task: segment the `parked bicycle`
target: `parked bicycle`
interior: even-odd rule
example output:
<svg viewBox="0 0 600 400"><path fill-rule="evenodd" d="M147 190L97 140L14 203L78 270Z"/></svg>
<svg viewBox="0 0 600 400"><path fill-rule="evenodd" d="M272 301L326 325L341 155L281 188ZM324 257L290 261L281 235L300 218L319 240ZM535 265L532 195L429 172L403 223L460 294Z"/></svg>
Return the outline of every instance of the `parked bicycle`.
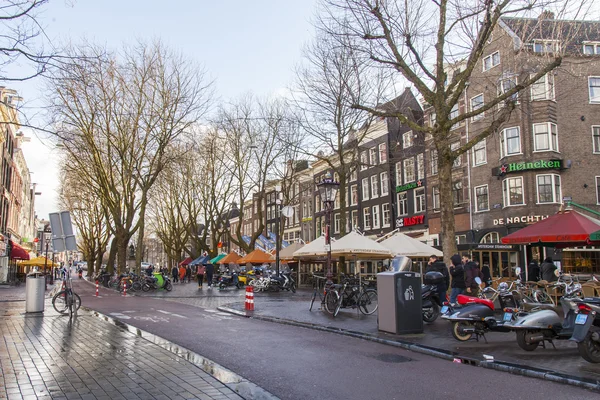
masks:
<svg viewBox="0 0 600 400"><path fill-rule="evenodd" d="M317 296L319 297L321 306L320 309L323 309L325 305L325 287L326 277L320 276L313 274L312 278L313 282L313 289L314 289L310 304L309 311L312 311Z"/></svg>
<svg viewBox="0 0 600 400"><path fill-rule="evenodd" d="M327 292L325 298L325 305L328 312L331 312L331 307L333 304L333 299L336 299L335 307L333 310L333 317L337 316L342 308L356 308L365 315L371 315L377 310L378 304L377 291L367 287L366 283L361 282L355 277L342 276L343 280L343 284L339 285L334 285Z"/></svg>
<svg viewBox="0 0 600 400"><path fill-rule="evenodd" d="M54 296L52 300L52 304L55 310L61 314L66 315L68 314L71 319L74 313L80 308L81 304L81 300L80 296L76 294L73 290L72 286L72 282L69 271L66 271L63 277L62 289Z"/></svg>

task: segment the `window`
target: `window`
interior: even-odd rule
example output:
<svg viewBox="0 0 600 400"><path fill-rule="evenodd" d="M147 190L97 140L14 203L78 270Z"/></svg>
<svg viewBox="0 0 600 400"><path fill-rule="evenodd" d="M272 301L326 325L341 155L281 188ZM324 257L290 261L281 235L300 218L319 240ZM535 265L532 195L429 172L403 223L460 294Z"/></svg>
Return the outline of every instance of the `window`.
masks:
<svg viewBox="0 0 600 400"><path fill-rule="evenodd" d="M363 178L362 181L362 200L368 200L369 198L369 185L368 178Z"/></svg>
<svg viewBox="0 0 600 400"><path fill-rule="evenodd" d="M440 197L439 188L434 186L432 189L432 205L434 210L439 210L440 206Z"/></svg>
<svg viewBox="0 0 600 400"><path fill-rule="evenodd" d="M554 76L550 74L547 74L531 85L531 101L540 100L554 100Z"/></svg>
<svg viewBox="0 0 600 400"><path fill-rule="evenodd" d="M462 185L462 181L457 181L452 183L452 189L453 203L454 207L459 207L463 204L464 200L463 190Z"/></svg>
<svg viewBox="0 0 600 400"><path fill-rule="evenodd" d="M339 209L340 207L340 198L341 194L340 191L338 191L334 200L334 209Z"/></svg>
<svg viewBox="0 0 600 400"><path fill-rule="evenodd" d="M404 184L415 181L415 170L414 159L415 158L411 157L403 161L404 177Z"/></svg>
<svg viewBox="0 0 600 400"><path fill-rule="evenodd" d="M425 189L426 188L422 187L414 190L415 206L415 213L421 213L425 211Z"/></svg>
<svg viewBox="0 0 600 400"><path fill-rule="evenodd" d="M374 147L369 150L370 160L369 158L370 164L371 166L375 165L378 163L377 156L377 149Z"/></svg>
<svg viewBox="0 0 600 400"><path fill-rule="evenodd" d="M596 176L595 178L596 180L596 184L597 200L597 204L600 204L600 176Z"/></svg>
<svg viewBox="0 0 600 400"><path fill-rule="evenodd" d="M385 228L390 226L390 220L391 222L390 215L390 207L389 203L386 203L382 205L382 227Z"/></svg>
<svg viewBox="0 0 600 400"><path fill-rule="evenodd" d="M395 169L396 185L398 186L402 184L401 164L401 162L397 162L395 165Z"/></svg>
<svg viewBox="0 0 600 400"><path fill-rule="evenodd" d="M340 223L341 219L339 218L341 217L340 214L335 214L334 217L334 233L339 233L340 231Z"/></svg>
<svg viewBox="0 0 600 400"><path fill-rule="evenodd" d="M387 172L383 172L380 174L381 194L383 196L388 195L389 193L388 177L388 173Z"/></svg>
<svg viewBox="0 0 600 400"><path fill-rule="evenodd" d="M437 120L437 116L435 112L432 111L429 115L429 120L428 120L430 128L431 126L432 128L435 124Z"/></svg>
<svg viewBox="0 0 600 400"><path fill-rule="evenodd" d="M449 117L451 120L457 118L459 115L459 107L457 102L452 108ZM451 130L455 129L460 126L460 123L456 123L452 125Z"/></svg>
<svg viewBox="0 0 600 400"><path fill-rule="evenodd" d="M372 209L372 225L373 229L377 229L380 228L379 210L379 206L373 206Z"/></svg>
<svg viewBox="0 0 600 400"><path fill-rule="evenodd" d="M368 207L364 208L363 210L364 230L368 230L371 229L371 223L370 208Z"/></svg>
<svg viewBox="0 0 600 400"><path fill-rule="evenodd" d="M590 77L588 78L589 86L589 99L590 103L600 103L600 77Z"/></svg>
<svg viewBox="0 0 600 400"><path fill-rule="evenodd" d="M350 176L350 181L357 181L357 176L358 176L356 168L352 168Z"/></svg>
<svg viewBox="0 0 600 400"><path fill-rule="evenodd" d="M597 43L591 42L587 42L589 43L584 43L583 48L583 52L585 55L589 55L600 54L600 43L596 42Z"/></svg>
<svg viewBox="0 0 600 400"><path fill-rule="evenodd" d="M485 138L479 142L475 145L473 147L473 166L477 166L482 165L487 163L486 139Z"/></svg>
<svg viewBox="0 0 600 400"><path fill-rule="evenodd" d="M555 174L548 174L544 175L536 175L537 187L538 203L559 203L562 201L560 176Z"/></svg>
<svg viewBox="0 0 600 400"><path fill-rule="evenodd" d="M484 98L483 94L480 94L470 99L470 103L471 109L472 112L477 110L483 107L484 103ZM484 117L484 113L482 113L472 117L472 121L476 121Z"/></svg>
<svg viewBox="0 0 600 400"><path fill-rule="evenodd" d="M339 175L337 172L334 172L333 178L334 182L338 182L338 183L340 182Z"/></svg>
<svg viewBox="0 0 600 400"><path fill-rule="evenodd" d="M379 155L379 159L380 163L384 163L387 162L387 147L386 143L382 143L378 145Z"/></svg>
<svg viewBox="0 0 600 400"><path fill-rule="evenodd" d="M360 153L360 165L361 163L360 170L362 171L367 169L368 167L368 158L367 153L368 152L364 151Z"/></svg>
<svg viewBox="0 0 600 400"><path fill-rule="evenodd" d="M316 230L315 235L316 233L316 238L320 237L322 235L321 224L321 220L319 217L316 221Z"/></svg>
<svg viewBox="0 0 600 400"><path fill-rule="evenodd" d="M352 185L350 189L351 194L350 199L350 205L353 206L358 204L358 200L357 185Z"/></svg>
<svg viewBox="0 0 600 400"><path fill-rule="evenodd" d="M500 80L498 86L498 94L499 96L503 94L516 87L517 81L517 76L503 76ZM504 101L510 100L518 102L518 92L516 92ZM503 105L501 102L499 106L500 109Z"/></svg>
<svg viewBox="0 0 600 400"><path fill-rule="evenodd" d="M512 155L519 154L521 153L520 140L520 127L511 127L503 130L501 136L501 146L500 148L501 158Z"/></svg>
<svg viewBox="0 0 600 400"><path fill-rule="evenodd" d="M559 49L559 42L555 40L535 40L533 44L533 49L535 53L548 53L557 52Z"/></svg>
<svg viewBox="0 0 600 400"><path fill-rule="evenodd" d="M431 169L431 173L432 175L436 175L438 172L438 155L437 150L432 150L430 151Z"/></svg>
<svg viewBox="0 0 600 400"><path fill-rule="evenodd" d="M417 164L417 179L424 179L425 177L424 155L424 153L421 153L416 156Z"/></svg>
<svg viewBox="0 0 600 400"><path fill-rule="evenodd" d="M379 196L378 183L378 176L376 175L374 175L370 177L371 187L371 194L372 198L375 198Z"/></svg>
<svg viewBox="0 0 600 400"><path fill-rule="evenodd" d="M600 153L600 126L592 126L593 149L593 153L598 154Z"/></svg>
<svg viewBox="0 0 600 400"><path fill-rule="evenodd" d="M498 232L488 232L480 241L480 243L500 243L500 239L499 234Z"/></svg>
<svg viewBox="0 0 600 400"><path fill-rule="evenodd" d="M557 128L556 124L550 123L542 123L533 125L534 137L534 151L558 151Z"/></svg>
<svg viewBox="0 0 600 400"><path fill-rule="evenodd" d="M406 192L402 192L397 194L397 212L399 216L409 215L408 214L408 207L407 194Z"/></svg>
<svg viewBox="0 0 600 400"><path fill-rule="evenodd" d="M466 239L466 235L455 235L455 238L456 244L465 244L467 243Z"/></svg>
<svg viewBox="0 0 600 400"><path fill-rule="evenodd" d="M475 212L488 211L489 209L488 186L483 185L474 188L475 194Z"/></svg>
<svg viewBox="0 0 600 400"><path fill-rule="evenodd" d="M462 159L461 161L462 156L458 156L454 161L453 164L453 168L459 167L461 164ZM454 151L458 150L460 147L460 142L455 142L451 144L451 150Z"/></svg>
<svg viewBox="0 0 600 400"><path fill-rule="evenodd" d="M524 205L523 186L522 177L516 177L514 178L508 178L503 181L503 195L504 207L519 205Z"/></svg>
<svg viewBox="0 0 600 400"><path fill-rule="evenodd" d="M410 132L405 132L402 137L403 137L403 148L405 149L411 147L413 144L413 135L412 131L408 131Z"/></svg>
<svg viewBox="0 0 600 400"><path fill-rule="evenodd" d="M351 220L352 225L352 229L354 230L358 228L358 212L359 211L355 210L351 212L352 218L352 222Z"/></svg>
<svg viewBox="0 0 600 400"><path fill-rule="evenodd" d="M488 56L483 59L483 70L484 72L489 70L494 67L500 64L500 56L498 51L497 51L492 54Z"/></svg>

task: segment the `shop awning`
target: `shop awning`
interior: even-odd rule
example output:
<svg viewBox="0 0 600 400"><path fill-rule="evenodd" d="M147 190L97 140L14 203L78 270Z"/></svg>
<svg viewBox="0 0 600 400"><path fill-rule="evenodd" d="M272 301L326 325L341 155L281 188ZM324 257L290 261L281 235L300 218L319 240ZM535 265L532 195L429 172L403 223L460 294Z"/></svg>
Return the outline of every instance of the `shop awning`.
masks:
<svg viewBox="0 0 600 400"><path fill-rule="evenodd" d="M211 264L215 264L217 263L227 255L223 253L222 253L211 259L210 258L210 262Z"/></svg>
<svg viewBox="0 0 600 400"><path fill-rule="evenodd" d="M180 265L178 266L186 266L192 262L192 261L191 257L188 257L186 258L178 264Z"/></svg>
<svg viewBox="0 0 600 400"><path fill-rule="evenodd" d="M12 248L12 249L10 257L12 259L29 260L31 258L30 257L27 251L22 247L16 243L12 241L11 240Z"/></svg>
<svg viewBox="0 0 600 400"><path fill-rule="evenodd" d="M600 220L585 215L573 210L567 210L558 213L506 236L501 239L502 243L509 244L523 244L552 245L556 247L567 247L600 244L600 238L596 238L595 234L600 230Z"/></svg>
<svg viewBox="0 0 600 400"><path fill-rule="evenodd" d="M241 256L234 252L230 252L230 253L225 256L225 257L218 261L218 264L222 264L237 263Z"/></svg>
<svg viewBox="0 0 600 400"><path fill-rule="evenodd" d="M47 259L43 256L40 256L27 261L23 261L18 265L26 266L47 267L51 267L53 266L58 267L61 265L57 262L53 263L51 259Z"/></svg>

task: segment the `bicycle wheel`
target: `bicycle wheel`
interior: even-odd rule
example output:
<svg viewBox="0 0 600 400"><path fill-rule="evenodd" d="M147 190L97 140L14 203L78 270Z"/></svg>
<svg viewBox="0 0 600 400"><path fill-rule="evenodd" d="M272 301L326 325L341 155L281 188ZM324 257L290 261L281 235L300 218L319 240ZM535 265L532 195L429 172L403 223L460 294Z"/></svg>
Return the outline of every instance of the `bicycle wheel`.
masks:
<svg viewBox="0 0 600 400"><path fill-rule="evenodd" d="M344 296L343 294L339 297L338 302L335 308L333 315L335 318L339 313L339 312L342 307L342 305Z"/></svg>
<svg viewBox="0 0 600 400"><path fill-rule="evenodd" d="M359 306L359 310L364 314L368 315L372 314L377 310L378 306L378 301L377 292L374 290L367 290L361 294L358 301Z"/></svg>
<svg viewBox="0 0 600 400"><path fill-rule="evenodd" d="M65 315L68 314L68 308L65 295L65 291L61 291L53 297L52 304L55 310L61 314ZM76 309L79 310L81 304L81 300L80 296L73 292L73 301Z"/></svg>
<svg viewBox="0 0 600 400"><path fill-rule="evenodd" d="M73 316L75 306L74 303L74 298L73 293L67 292L66 297L66 303L69 316L70 320Z"/></svg>
<svg viewBox="0 0 600 400"><path fill-rule="evenodd" d="M542 290L536 290L533 295L534 295L534 300L538 303L549 304L553 304L554 306L554 302L550 295L549 297L547 292Z"/></svg>
<svg viewBox="0 0 600 400"><path fill-rule="evenodd" d="M334 313L338 303L339 299L339 295L337 291L333 289L329 290L328 290L325 296L325 308L328 313L332 314Z"/></svg>
<svg viewBox="0 0 600 400"><path fill-rule="evenodd" d="M317 293L316 290L315 290L312 296L310 304L309 311L312 311L313 306L316 298L317 297Z"/></svg>

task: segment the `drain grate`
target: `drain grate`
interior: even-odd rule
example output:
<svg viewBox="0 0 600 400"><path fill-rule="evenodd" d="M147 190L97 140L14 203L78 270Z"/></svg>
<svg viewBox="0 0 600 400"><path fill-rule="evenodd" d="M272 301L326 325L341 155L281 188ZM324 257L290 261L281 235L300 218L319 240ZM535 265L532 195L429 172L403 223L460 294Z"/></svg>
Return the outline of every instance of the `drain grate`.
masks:
<svg viewBox="0 0 600 400"><path fill-rule="evenodd" d="M391 363L400 363L412 361L412 359L410 358L395 354L381 354L375 357L375 358L380 361Z"/></svg>

